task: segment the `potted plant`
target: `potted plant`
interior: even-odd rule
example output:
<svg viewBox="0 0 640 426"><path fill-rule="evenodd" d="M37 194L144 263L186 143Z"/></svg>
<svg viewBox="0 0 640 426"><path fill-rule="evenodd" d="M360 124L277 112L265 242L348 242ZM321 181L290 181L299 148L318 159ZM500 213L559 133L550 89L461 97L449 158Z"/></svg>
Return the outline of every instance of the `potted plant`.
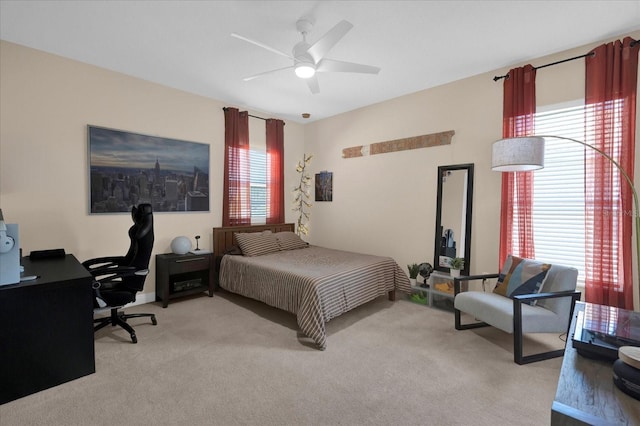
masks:
<svg viewBox="0 0 640 426"><path fill-rule="evenodd" d="M450 275L453 277L459 277L460 273L460 270L464 268L464 258L455 257L449 259Z"/></svg>
<svg viewBox="0 0 640 426"><path fill-rule="evenodd" d="M410 295L410 299L411 301L419 304L426 305L428 304L428 295L421 292L417 292Z"/></svg>
<svg viewBox="0 0 640 426"><path fill-rule="evenodd" d="M411 282L411 285L415 285L416 283L417 276L419 272L419 265L415 263L407 265L409 273L409 277Z"/></svg>

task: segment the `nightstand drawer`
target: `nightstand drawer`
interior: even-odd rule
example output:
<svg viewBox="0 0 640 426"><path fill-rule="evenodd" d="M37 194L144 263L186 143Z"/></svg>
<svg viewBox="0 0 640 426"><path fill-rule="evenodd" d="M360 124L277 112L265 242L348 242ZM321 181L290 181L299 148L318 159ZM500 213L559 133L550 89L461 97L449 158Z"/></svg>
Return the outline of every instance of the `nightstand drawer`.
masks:
<svg viewBox="0 0 640 426"><path fill-rule="evenodd" d="M175 259L169 261L169 273L173 275L183 273L204 270L208 270L210 266L210 256L208 255L206 256L198 256Z"/></svg>

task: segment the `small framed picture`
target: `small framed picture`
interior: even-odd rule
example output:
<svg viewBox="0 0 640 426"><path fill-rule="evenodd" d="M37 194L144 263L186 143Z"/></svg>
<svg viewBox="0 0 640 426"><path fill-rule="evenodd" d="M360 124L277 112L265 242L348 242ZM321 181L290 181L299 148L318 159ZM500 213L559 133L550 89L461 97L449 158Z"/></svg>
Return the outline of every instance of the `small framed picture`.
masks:
<svg viewBox="0 0 640 426"><path fill-rule="evenodd" d="M316 174L315 177L315 201L332 201L332 172L323 171Z"/></svg>

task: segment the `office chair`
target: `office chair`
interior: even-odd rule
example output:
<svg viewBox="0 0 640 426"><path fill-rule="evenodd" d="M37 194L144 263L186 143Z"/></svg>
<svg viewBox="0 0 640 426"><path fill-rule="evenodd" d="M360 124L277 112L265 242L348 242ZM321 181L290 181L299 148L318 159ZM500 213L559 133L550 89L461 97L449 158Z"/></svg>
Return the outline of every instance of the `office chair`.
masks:
<svg viewBox="0 0 640 426"><path fill-rule="evenodd" d="M150 317L153 325L157 325L155 314L138 313L126 314L118 310L125 305L135 301L136 293L142 290L146 278L154 241L153 219L152 208L150 204L142 204L132 207L131 215L134 223L128 231L131 243L126 256L104 257L87 260L81 264L94 276L93 286L94 290L94 313L110 310L111 316L94 319L94 331L97 331L108 325L119 326L129 332L132 342L137 343L135 331L126 321L131 318Z"/></svg>

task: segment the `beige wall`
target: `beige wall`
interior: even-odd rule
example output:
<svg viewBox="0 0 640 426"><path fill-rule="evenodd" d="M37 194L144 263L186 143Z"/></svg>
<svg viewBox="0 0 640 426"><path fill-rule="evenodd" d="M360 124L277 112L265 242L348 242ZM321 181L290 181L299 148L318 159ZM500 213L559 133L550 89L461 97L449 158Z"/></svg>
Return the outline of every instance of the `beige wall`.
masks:
<svg viewBox="0 0 640 426"><path fill-rule="evenodd" d="M313 169L333 171L334 184L333 203L315 203L311 223L311 241L316 244L392 256L404 267L410 263L433 262L433 256L438 165L475 163L474 205L472 243L472 271L494 271L497 265L496 257L490 250L477 248L494 246L498 240L493 235L498 226L499 204L487 203L483 200L499 200L500 174L484 172L490 168L489 145L501 136L502 102L502 87L483 75L410 95L307 125L305 129L306 150L315 155ZM451 145L347 159L341 159L342 148L448 130L456 131Z"/></svg>
<svg viewBox="0 0 640 426"><path fill-rule="evenodd" d="M132 220L128 214L88 215L88 181L86 128L88 124L147 134L210 144L210 183L212 192L209 213L159 213L154 215L156 241L153 254L170 252L170 241L178 235L190 236L195 247L194 235L201 235L200 248L211 248L212 227L221 225L224 133L223 106L233 106L85 64L2 41L0 47L0 206L8 223L19 223L21 246L24 254L40 249L63 248L81 260L100 256L124 254L129 244L127 232ZM285 128L285 168L292 171L303 152L303 126L287 121ZM251 133L264 144L264 124L262 120L250 119ZM151 273L145 287L145 293L153 293L155 282L155 260L151 259ZM292 222L294 218L288 207L293 200L286 198L287 220ZM286 177L287 188L294 186L295 173ZM290 191L285 191L285 196L290 198ZM266 116L258 111L252 114Z"/></svg>
<svg viewBox="0 0 640 426"><path fill-rule="evenodd" d="M471 273L494 272L498 269L500 174L490 170L491 143L501 137L503 84L492 79L496 75L505 75L510 68L524 64L512 66L384 102L310 124L305 127L305 151L315 154L312 171L326 170L333 172L334 188L333 203L315 203L310 226L310 240L316 244L394 257L403 268L410 263L426 261L433 263L437 178L437 166L467 163L475 163L471 254ZM578 60L539 70L537 76L537 103L540 107L584 98L584 60ZM455 130L452 145L347 159L340 158L343 148L448 130ZM586 53L601 42L527 62L538 66ZM636 150L636 169L640 164L640 150ZM629 34L636 39L640 38L640 32ZM640 173L636 171L636 183L640 182Z"/></svg>
<svg viewBox="0 0 640 426"><path fill-rule="evenodd" d="M224 127L222 110L223 103L2 41L0 45L0 206L9 222L20 223L21 245L26 253L32 250L61 247L83 259L122 252L128 245L126 230L131 223L128 215L88 215L86 124L95 125L211 144L211 213L156 214L156 253L168 252L171 240L178 235L202 235L202 247L211 246L211 227L221 224L221 205ZM502 83L492 81L493 76L506 74L507 67L305 125L288 122L285 128L286 221L296 221L289 207L296 178L295 165L304 152L315 154L310 166L312 174L325 170L333 172L333 202L315 202L312 208L310 242L324 246L391 256L403 267L413 262L433 261L437 167L443 165L475 163L471 273L494 272L497 268L500 186L500 173L490 172L490 145L501 136L502 104ZM584 97L584 63L580 60L540 70L537 77L537 95L539 107ZM342 160L342 148L454 129L452 145ZM585 53L596 44L529 61L535 66ZM155 261L145 291L153 292ZM629 35L640 39L640 31Z"/></svg>

